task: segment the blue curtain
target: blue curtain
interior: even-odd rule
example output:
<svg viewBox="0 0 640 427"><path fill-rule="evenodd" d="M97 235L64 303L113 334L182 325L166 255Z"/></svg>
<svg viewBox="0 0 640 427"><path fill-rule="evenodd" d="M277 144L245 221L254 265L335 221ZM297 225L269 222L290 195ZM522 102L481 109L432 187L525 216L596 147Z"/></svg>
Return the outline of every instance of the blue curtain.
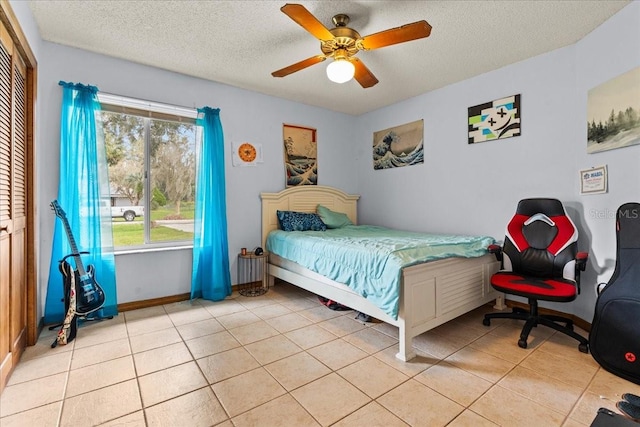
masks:
<svg viewBox="0 0 640 427"><path fill-rule="evenodd" d="M198 110L197 124L203 128L203 136L197 164L196 179L196 201L191 298L202 298L215 301L222 300L231 294L231 284L229 264L226 210L225 172L224 155L224 137L218 109L205 107Z"/></svg>
<svg viewBox="0 0 640 427"><path fill-rule="evenodd" d="M103 290L106 297L102 311L95 315L111 316L117 314L116 282L112 228L110 213L110 192L104 140L100 116L100 105L97 99L98 89L94 86L61 82L62 90L62 102L60 130L60 169L57 201L65 214L73 237L80 251L86 251L90 254L80 256L85 269L92 265L94 269L94 278ZM44 318L46 324L63 321L65 315L64 304L63 280L58 268L59 260L72 252L67 233L61 219L55 218L55 224ZM70 264L76 267L74 258L67 258Z"/></svg>

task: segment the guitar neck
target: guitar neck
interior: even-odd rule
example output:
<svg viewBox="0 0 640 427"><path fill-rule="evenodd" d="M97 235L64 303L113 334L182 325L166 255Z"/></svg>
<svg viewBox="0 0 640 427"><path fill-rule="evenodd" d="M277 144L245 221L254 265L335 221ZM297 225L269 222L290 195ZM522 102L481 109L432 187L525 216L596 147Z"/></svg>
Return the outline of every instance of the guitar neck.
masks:
<svg viewBox="0 0 640 427"><path fill-rule="evenodd" d="M84 277L86 274L75 240L73 236L72 231L66 217L62 217L61 219L63 223L68 240L71 247L72 253L76 263L76 268L80 276L80 277Z"/></svg>

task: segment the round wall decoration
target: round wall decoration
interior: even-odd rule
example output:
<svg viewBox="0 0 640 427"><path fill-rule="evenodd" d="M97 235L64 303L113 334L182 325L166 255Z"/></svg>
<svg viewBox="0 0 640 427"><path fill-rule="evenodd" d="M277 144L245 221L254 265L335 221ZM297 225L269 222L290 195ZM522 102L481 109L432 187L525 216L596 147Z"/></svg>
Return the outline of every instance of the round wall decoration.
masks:
<svg viewBox="0 0 640 427"><path fill-rule="evenodd" d="M244 141L239 147L237 152L240 159L244 162L248 163L252 162L256 159L257 155L257 151L255 147L250 143Z"/></svg>

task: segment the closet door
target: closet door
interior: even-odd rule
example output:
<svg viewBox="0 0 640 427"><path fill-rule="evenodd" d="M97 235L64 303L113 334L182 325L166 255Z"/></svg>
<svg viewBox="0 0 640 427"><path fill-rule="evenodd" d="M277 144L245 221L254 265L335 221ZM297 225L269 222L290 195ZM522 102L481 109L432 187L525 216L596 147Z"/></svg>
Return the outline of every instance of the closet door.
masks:
<svg viewBox="0 0 640 427"><path fill-rule="evenodd" d="M27 341L27 254L26 250L27 202L27 167L26 112L27 108L26 87L26 67L16 50L7 30L3 25L0 29L0 375L0 390L2 390L10 372L17 363Z"/></svg>

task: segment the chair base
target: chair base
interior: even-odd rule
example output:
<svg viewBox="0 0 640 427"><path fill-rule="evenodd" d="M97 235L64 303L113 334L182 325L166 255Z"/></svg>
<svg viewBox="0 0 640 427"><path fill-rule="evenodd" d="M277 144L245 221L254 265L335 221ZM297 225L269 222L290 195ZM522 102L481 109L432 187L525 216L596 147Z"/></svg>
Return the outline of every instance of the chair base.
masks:
<svg viewBox="0 0 640 427"><path fill-rule="evenodd" d="M512 312L508 313L489 313L484 315L483 324L490 327L490 319L502 318L509 319L524 320L525 322L518 342L518 346L526 349L528 337L532 329L540 324L546 326L563 333L575 339L579 342L578 348L580 352L588 353L588 339L574 332L572 320L561 316L551 315L542 315L538 313L538 300L529 299L530 310L528 311L518 307L514 307Z"/></svg>

